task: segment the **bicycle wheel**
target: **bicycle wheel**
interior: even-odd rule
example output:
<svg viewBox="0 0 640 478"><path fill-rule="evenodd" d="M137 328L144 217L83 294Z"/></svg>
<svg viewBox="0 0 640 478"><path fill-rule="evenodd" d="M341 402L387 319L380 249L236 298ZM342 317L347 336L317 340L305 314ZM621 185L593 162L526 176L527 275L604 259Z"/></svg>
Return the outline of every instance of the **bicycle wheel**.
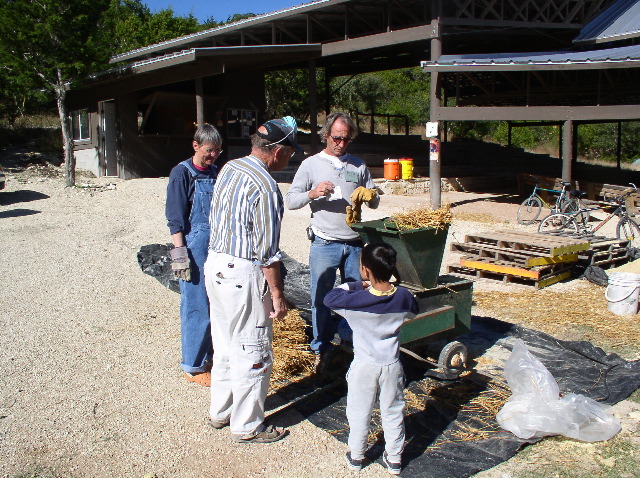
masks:
<svg viewBox="0 0 640 478"><path fill-rule="evenodd" d="M538 228L538 232L543 233L572 232L576 233L579 231L574 217L561 213L556 213L550 215L543 219Z"/></svg>
<svg viewBox="0 0 640 478"><path fill-rule="evenodd" d="M617 226L617 237L622 240L629 240L629 247L640 247L640 228L636 222L629 217L625 217L620 220Z"/></svg>
<svg viewBox="0 0 640 478"><path fill-rule="evenodd" d="M523 202L520 206L517 213L517 219L519 224L525 225L529 225L535 222L539 216L541 212L542 208L542 202L540 198L536 196L532 195Z"/></svg>
<svg viewBox="0 0 640 478"><path fill-rule="evenodd" d="M590 218L590 213L588 209L584 203L580 199L574 198L570 198L561 202L560 207L560 212L570 215L575 214L576 221L581 224L585 226L588 222Z"/></svg>

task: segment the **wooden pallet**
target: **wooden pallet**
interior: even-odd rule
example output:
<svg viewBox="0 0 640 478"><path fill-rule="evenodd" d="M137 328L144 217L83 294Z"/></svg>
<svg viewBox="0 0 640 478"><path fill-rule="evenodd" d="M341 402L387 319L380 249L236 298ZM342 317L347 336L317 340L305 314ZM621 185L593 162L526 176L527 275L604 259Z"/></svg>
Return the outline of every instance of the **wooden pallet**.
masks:
<svg viewBox="0 0 640 478"><path fill-rule="evenodd" d="M582 253L578 257L579 263L586 268L590 265L598 266L606 269L619 264L628 260L628 248L629 241L627 240L604 238L599 237L591 242L591 249Z"/></svg>
<svg viewBox="0 0 640 478"><path fill-rule="evenodd" d="M466 258L464 257L460 259L460 266L465 268L479 270L506 275L539 280L572 267L562 263L531 267L519 267L509 264L501 263L488 259Z"/></svg>
<svg viewBox="0 0 640 478"><path fill-rule="evenodd" d="M466 235L464 243L453 243L450 250L464 254L459 265L449 266L449 272L458 275L529 285L539 289L570 277L572 266L578 261L579 253L589 250L589 242L581 239L551 236L543 234L517 231L499 231L494 232Z"/></svg>
<svg viewBox="0 0 640 478"><path fill-rule="evenodd" d="M475 257L482 259L491 259L506 263L510 263L524 267L532 267L552 264L577 262L579 257L577 253L558 255L560 256L550 256L539 252L528 250L523 251L518 249L517 251L480 243L463 243L453 242L450 247L451 251L463 253L468 256Z"/></svg>
<svg viewBox="0 0 640 478"><path fill-rule="evenodd" d="M543 256L552 257L568 254L574 254L589 249L590 245L588 241L579 239L545 234L516 231L498 231L494 233L488 233L474 234L465 236L465 243L472 243L478 245L494 246L495 247L519 252L536 253Z"/></svg>
<svg viewBox="0 0 640 478"><path fill-rule="evenodd" d="M561 271L557 271L551 274L540 277L536 279L529 277L524 277L503 272L483 270L479 269L469 268L461 266L451 265L448 269L449 273L457 276L477 278L493 280L508 283L519 283L524 285L533 286L537 289L540 289L571 277L571 267Z"/></svg>

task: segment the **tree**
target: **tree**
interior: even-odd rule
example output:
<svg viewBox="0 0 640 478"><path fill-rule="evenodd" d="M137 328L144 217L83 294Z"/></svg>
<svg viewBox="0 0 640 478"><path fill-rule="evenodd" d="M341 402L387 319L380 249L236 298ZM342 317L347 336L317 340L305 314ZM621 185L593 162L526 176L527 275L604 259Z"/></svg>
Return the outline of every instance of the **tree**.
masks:
<svg viewBox="0 0 640 478"><path fill-rule="evenodd" d="M65 103L66 93L69 87L92 71L96 71L105 65L105 50L99 47L99 27L103 14L109 6L109 0L4 0L0 5L0 60L15 76L25 82L31 82L39 88L44 88L55 96L61 128L67 173L67 186L75 185L75 161L68 113Z"/></svg>
<svg viewBox="0 0 640 478"><path fill-rule="evenodd" d="M309 96L309 73L308 69L293 69L291 70L281 70L269 72L265 75L265 83L266 107L265 116L272 118L290 115L303 122L308 120L310 111ZM324 82L323 78L324 74L324 70L317 70L316 82L318 90L317 92L318 98L324 97Z"/></svg>

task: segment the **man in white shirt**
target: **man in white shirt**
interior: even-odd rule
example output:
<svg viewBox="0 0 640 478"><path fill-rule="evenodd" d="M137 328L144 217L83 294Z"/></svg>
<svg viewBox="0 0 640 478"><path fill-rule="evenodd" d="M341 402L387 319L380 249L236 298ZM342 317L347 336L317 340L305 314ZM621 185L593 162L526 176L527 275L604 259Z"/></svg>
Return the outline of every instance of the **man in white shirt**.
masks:
<svg viewBox="0 0 640 478"><path fill-rule="evenodd" d="M337 330L343 340L351 341L351 331L343 319L339 325L331 319L331 312L323 303L324 297L334 286L337 270L340 270L341 282L361 280L359 269L362 243L357 232L350 228L346 221L346 207L351 206L350 197L357 188L362 187L373 190L375 186L365 162L347 153L348 144L357 136L357 127L347 113L337 112L328 116L320 133L322 142L327 144L324 150L302 162L285 197L286 207L291 210L301 208L309 204L311 211L311 228L313 235L309 258L311 290L313 337L310 347L316 355L316 367L324 354L328 351ZM371 208L377 208L380 198L375 192L367 204Z"/></svg>

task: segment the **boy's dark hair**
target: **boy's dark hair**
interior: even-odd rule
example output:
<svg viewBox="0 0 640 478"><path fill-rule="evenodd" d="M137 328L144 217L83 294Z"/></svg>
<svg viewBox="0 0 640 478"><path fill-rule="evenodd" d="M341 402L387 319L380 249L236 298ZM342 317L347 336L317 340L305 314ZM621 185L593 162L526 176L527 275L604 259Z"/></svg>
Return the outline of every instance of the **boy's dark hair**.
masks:
<svg viewBox="0 0 640 478"><path fill-rule="evenodd" d="M370 270L374 278L379 281L389 281L395 271L397 254L394 248L390 245L386 243L381 242L379 243L371 243L364 246L361 253L361 264L365 267Z"/></svg>

